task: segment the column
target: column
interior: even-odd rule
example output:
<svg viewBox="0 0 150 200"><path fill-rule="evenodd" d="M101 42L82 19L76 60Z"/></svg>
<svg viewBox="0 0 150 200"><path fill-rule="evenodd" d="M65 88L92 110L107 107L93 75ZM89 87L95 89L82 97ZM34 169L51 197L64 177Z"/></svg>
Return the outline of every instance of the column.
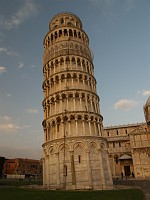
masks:
<svg viewBox="0 0 150 200"><path fill-rule="evenodd" d="M75 119L76 129L77 137L79 135L78 128L78 120L76 116Z"/></svg>
<svg viewBox="0 0 150 200"><path fill-rule="evenodd" d="M92 182L92 173L91 168L90 157L90 153L88 149L86 151L87 165L88 175L89 183L89 187L91 190L93 185Z"/></svg>
<svg viewBox="0 0 150 200"><path fill-rule="evenodd" d="M98 130L98 135L101 135L99 136L103 135L101 133L101 126L100 122L97 122Z"/></svg>
<svg viewBox="0 0 150 200"><path fill-rule="evenodd" d="M71 136L71 122L72 121L68 120L68 130L69 128L68 132L69 130L68 136Z"/></svg>
<svg viewBox="0 0 150 200"><path fill-rule="evenodd" d="M91 126L91 120L89 119L88 121L89 125L89 129L90 135L92 135Z"/></svg>
<svg viewBox="0 0 150 200"><path fill-rule="evenodd" d="M96 137L98 135L98 131L96 125L96 120L94 120L94 130Z"/></svg>
<svg viewBox="0 0 150 200"><path fill-rule="evenodd" d="M111 172L109 159L108 155L108 151L105 151L106 160L108 168L109 180L110 186L113 186L112 177L112 173Z"/></svg>
<svg viewBox="0 0 150 200"><path fill-rule="evenodd" d="M73 188L71 189L75 189L76 183L76 178L75 169L74 158L73 151L70 152L71 164L71 170L72 180L72 184Z"/></svg>
<svg viewBox="0 0 150 200"><path fill-rule="evenodd" d="M60 189L61 186L60 181L60 166L59 157L59 153L57 153L59 152L55 153L55 155L57 162L56 161L57 167L57 185Z"/></svg>
<svg viewBox="0 0 150 200"><path fill-rule="evenodd" d="M50 187L50 174L49 161L49 155L46 155L46 168L47 172L46 173L47 175L46 179L46 183L47 187L51 188Z"/></svg>
<svg viewBox="0 0 150 200"><path fill-rule="evenodd" d="M74 111L76 111L76 104L75 93L73 96L73 103Z"/></svg>
<svg viewBox="0 0 150 200"><path fill-rule="evenodd" d="M105 189L106 185L105 175L104 171L103 162L103 154L102 156L103 152L101 149L98 149L99 153L99 159L100 165L100 169L102 181L102 189Z"/></svg>
<svg viewBox="0 0 150 200"><path fill-rule="evenodd" d="M83 131L83 135L87 135L85 133L85 121L86 120L82 119Z"/></svg>

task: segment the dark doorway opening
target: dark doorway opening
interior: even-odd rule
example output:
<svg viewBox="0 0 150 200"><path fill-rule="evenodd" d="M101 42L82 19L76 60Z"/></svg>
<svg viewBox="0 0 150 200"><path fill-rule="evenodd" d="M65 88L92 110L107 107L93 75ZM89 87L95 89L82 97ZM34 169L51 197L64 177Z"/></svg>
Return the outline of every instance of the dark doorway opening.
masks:
<svg viewBox="0 0 150 200"><path fill-rule="evenodd" d="M130 170L130 166L124 166L125 177L126 176L130 176L131 172Z"/></svg>

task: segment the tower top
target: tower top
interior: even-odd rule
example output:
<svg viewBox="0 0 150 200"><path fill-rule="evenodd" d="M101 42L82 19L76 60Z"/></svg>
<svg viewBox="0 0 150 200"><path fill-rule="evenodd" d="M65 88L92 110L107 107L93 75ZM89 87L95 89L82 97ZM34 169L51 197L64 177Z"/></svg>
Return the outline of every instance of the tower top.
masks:
<svg viewBox="0 0 150 200"><path fill-rule="evenodd" d="M150 96L149 96L144 107L144 111L145 119L147 124L150 125Z"/></svg>
<svg viewBox="0 0 150 200"><path fill-rule="evenodd" d="M78 16L73 13L67 12L61 12L63 13L59 13L55 15L52 19L49 24L49 30L51 31L55 29L60 27L67 26L74 27L82 30L82 23L80 19L79 20Z"/></svg>

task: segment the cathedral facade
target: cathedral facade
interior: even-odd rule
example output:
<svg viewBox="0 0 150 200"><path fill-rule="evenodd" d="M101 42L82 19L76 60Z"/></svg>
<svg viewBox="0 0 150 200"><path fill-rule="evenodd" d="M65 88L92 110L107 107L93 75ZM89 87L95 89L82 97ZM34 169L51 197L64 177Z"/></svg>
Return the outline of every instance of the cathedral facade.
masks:
<svg viewBox="0 0 150 200"><path fill-rule="evenodd" d="M144 111L146 123L131 124L107 127L104 128L103 136L107 139L108 145L109 159L111 167L111 171L113 178L122 178L124 177L129 178L146 179L150 179L150 97L149 97L144 107Z"/></svg>
<svg viewBox="0 0 150 200"><path fill-rule="evenodd" d="M112 187L112 173L110 168L107 144L107 140L103 135L103 118L100 112L99 97L96 92L96 81L94 75L94 69L92 56L89 47L89 39L82 27L82 22L77 16L72 13L60 13L52 18L49 24L49 30L44 39L43 70L44 79L43 84L44 98L43 102L44 116L43 124L44 133L43 156L43 187L65 189L103 189Z"/></svg>

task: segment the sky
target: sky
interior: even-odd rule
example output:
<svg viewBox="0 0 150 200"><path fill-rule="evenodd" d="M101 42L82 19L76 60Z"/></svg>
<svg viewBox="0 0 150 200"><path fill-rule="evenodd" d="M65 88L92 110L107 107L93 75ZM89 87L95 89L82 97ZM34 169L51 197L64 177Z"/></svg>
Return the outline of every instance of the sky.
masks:
<svg viewBox="0 0 150 200"><path fill-rule="evenodd" d="M89 37L90 43L90 48L94 55L94 65L95 77L97 81L97 93L100 98L100 103L101 113L104 119L103 122L104 126L110 126L137 123L145 122L143 108L150 93L150 0L42 0L0 0L0 156L4 156L8 158L20 157L38 159L42 158L43 130L42 126L43 116L43 110L42 106L43 94L42 88L43 76L42 67L43 43L44 37L48 31L49 22L53 16L61 12L72 12L78 16L81 20L83 25L83 29Z"/></svg>

